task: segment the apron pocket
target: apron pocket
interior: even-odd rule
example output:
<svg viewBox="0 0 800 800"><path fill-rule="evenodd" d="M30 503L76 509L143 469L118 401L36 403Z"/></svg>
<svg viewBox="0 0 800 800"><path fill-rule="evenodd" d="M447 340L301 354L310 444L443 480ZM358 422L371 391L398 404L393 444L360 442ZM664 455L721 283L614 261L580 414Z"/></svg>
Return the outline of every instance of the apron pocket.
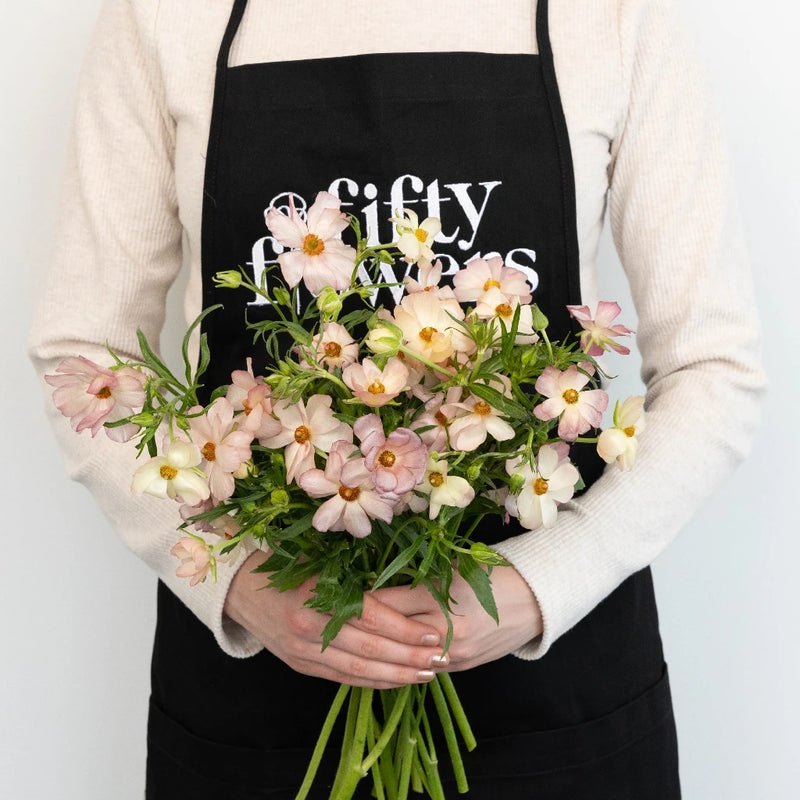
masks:
<svg viewBox="0 0 800 800"><path fill-rule="evenodd" d="M677 746L666 665L660 680L636 699L603 717L572 727L481 740L475 751L463 754L471 788L465 800L524 800L642 800L678 800L680 796L677 771ZM148 726L147 800L284 800L295 796L310 758L310 749L298 748L266 750L226 746L195 736L168 716L151 699ZM335 767L337 753L332 752L322 765L309 798L326 798ZM446 748L440 748L440 765L447 798L458 796L447 766ZM364 780L355 797L370 797L369 782Z"/></svg>

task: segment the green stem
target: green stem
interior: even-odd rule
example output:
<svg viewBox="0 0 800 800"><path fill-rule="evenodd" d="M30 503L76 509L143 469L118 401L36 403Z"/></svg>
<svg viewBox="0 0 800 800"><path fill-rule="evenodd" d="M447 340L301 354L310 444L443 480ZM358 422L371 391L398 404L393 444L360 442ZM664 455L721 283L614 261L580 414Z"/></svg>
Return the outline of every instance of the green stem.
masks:
<svg viewBox="0 0 800 800"><path fill-rule="evenodd" d="M407 800L413 762L414 748L416 743L411 734L413 710L408 704L404 711L400 734L399 747L399 765L400 771L398 783L398 800Z"/></svg>
<svg viewBox="0 0 800 800"><path fill-rule="evenodd" d="M408 702L412 688L411 684L403 687L398 691L396 700L387 719L382 733L375 746L370 748L370 753L361 765L362 770L366 771L370 769L389 743L395 732L400 722L402 714Z"/></svg>
<svg viewBox="0 0 800 800"><path fill-rule="evenodd" d="M379 764L372 765L372 773L374 789L376 800L386 800L383 783L383 776ZM367 745L370 750L374 750L376 743L376 738L375 729L377 722L373 713L371 712L367 729Z"/></svg>
<svg viewBox="0 0 800 800"><path fill-rule="evenodd" d="M350 800L358 783L368 772L362 768L362 762L372 710L373 689L364 687L354 691L359 691L359 699L356 716L348 750L346 765L338 789L335 785L330 800Z"/></svg>
<svg viewBox="0 0 800 800"><path fill-rule="evenodd" d="M324 722L304 778L295 800L304 800L310 789L317 772L332 730L344 702L350 690L349 686L342 684L336 694Z"/></svg>
<svg viewBox="0 0 800 800"><path fill-rule="evenodd" d="M596 444L600 437L578 437L572 441L579 443Z"/></svg>
<svg viewBox="0 0 800 800"><path fill-rule="evenodd" d="M468 791L468 783L451 716L439 680L444 673L440 673L429 685L442 726L451 760L458 791L463 794Z"/></svg>
<svg viewBox="0 0 800 800"><path fill-rule="evenodd" d="M446 671L438 674L439 681L443 689L459 729L468 751L472 751L476 747L477 743L472 731L450 675Z"/></svg>
<svg viewBox="0 0 800 800"><path fill-rule="evenodd" d="M347 770L352 749L352 743L360 701L361 687L351 687L345 728L342 741L340 759L329 800L340 797L340 788Z"/></svg>

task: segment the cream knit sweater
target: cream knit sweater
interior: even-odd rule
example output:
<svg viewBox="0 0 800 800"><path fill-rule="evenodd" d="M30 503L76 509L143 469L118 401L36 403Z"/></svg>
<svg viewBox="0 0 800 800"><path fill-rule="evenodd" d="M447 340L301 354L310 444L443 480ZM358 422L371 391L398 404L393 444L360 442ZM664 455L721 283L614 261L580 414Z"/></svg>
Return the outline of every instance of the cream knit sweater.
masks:
<svg viewBox="0 0 800 800"><path fill-rule="evenodd" d="M596 252L606 208L636 306L649 420L634 472L623 474L612 466L587 494L563 508L554 527L517 536L497 547L530 583L542 609L545 633L518 654L535 659L628 576L651 562L747 451L754 431L762 385L753 298L739 222L731 199L716 117L669 0L550 0L551 38L574 159L583 302L597 302ZM200 238L203 178L217 53L233 0L106 0L83 70L52 269L45 281L30 345L37 368L45 374L64 356L79 354L103 363L105 340L118 352L135 354L137 326L156 342L164 321L166 292L186 259L190 273L184 306L189 320L200 311ZM346 55L362 52L475 50L504 53L535 52L535 3L530 0L407 0L401 6L382 0L251 0L231 55L231 64ZM134 449L74 434L47 401L70 475L88 485L121 537L213 632L224 651L243 658L260 650L258 642L221 613L233 571L222 566L219 579L193 588L173 575L177 563L170 554L179 521L176 505L130 494Z"/></svg>

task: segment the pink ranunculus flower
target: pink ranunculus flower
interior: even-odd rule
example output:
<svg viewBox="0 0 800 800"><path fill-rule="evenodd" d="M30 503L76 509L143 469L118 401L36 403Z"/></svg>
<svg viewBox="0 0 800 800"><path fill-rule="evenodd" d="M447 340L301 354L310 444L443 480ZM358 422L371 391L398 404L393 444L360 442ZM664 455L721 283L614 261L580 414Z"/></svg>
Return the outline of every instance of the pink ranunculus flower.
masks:
<svg viewBox="0 0 800 800"><path fill-rule="evenodd" d="M275 403L273 409L275 415L281 423L281 432L262 441L263 446L275 449L285 447L285 455L288 484L305 471L315 467L314 454L316 447L328 453L335 442L341 439L352 443L353 431L347 424L336 419L331 408L332 398L327 395L312 395L305 404L302 399L295 402L282 400Z"/></svg>
<svg viewBox="0 0 800 800"><path fill-rule="evenodd" d="M475 309L475 316L485 320L496 319L501 321L507 331L511 328L517 307L520 307L516 338L515 344L532 344L538 341L539 337L533 327L533 320L532 307L526 304L520 305L519 301L515 295L506 295L493 285L489 290L479 296Z"/></svg>
<svg viewBox="0 0 800 800"><path fill-rule="evenodd" d="M626 471L633 467L638 446L637 435L643 432L645 425L645 419L643 410L644 402L644 396L633 396L628 398L621 404L617 401L613 418L614 426L601 432L597 444L597 450L602 459L610 464L615 461L621 470Z"/></svg>
<svg viewBox="0 0 800 800"><path fill-rule="evenodd" d="M235 487L234 474L252 455L250 444L253 438L253 432L246 427L238 428L233 406L227 398L221 397L216 399L205 413L189 419L191 439L199 448L205 462L205 471L208 477L212 498L219 502L232 496ZM190 413L197 413L203 410L199 407L190 409Z"/></svg>
<svg viewBox="0 0 800 800"><path fill-rule="evenodd" d="M365 538L372 530L371 519L380 519L388 523L393 518L393 502L379 495L376 490L363 458L351 457L358 450L352 443L341 440L335 443L331 449L324 471L316 468L305 471L298 478L298 485L312 498L331 497L315 511L311 525L320 532L345 530L358 538Z"/></svg>
<svg viewBox="0 0 800 800"><path fill-rule="evenodd" d="M366 468L370 471L375 488L381 495L395 501L402 495L410 491L422 481L428 456L428 450L417 434L408 428L397 428L386 437L381 420L376 414L370 414L355 420L354 432L361 442L361 451L364 455Z"/></svg>
<svg viewBox="0 0 800 800"><path fill-rule="evenodd" d="M296 286L302 279L311 293L317 295L327 285L340 292L349 288L355 267L356 252L354 248L343 243L338 235L349 226L348 217L340 209L340 200L327 192L320 192L308 211L306 220L295 210L293 199L290 195L290 211L288 216L271 207L265 216L267 226L280 244L292 249L277 256L282 273L290 288Z"/></svg>
<svg viewBox="0 0 800 800"><path fill-rule="evenodd" d="M335 322L327 322L323 324L321 333L314 336L312 340L312 347L316 355L317 361L331 372L337 367L343 369L356 362L358 357L358 345L350 335L345 326Z"/></svg>
<svg viewBox="0 0 800 800"><path fill-rule="evenodd" d="M106 421L111 422L123 419L141 410L145 400L144 386L146 378L139 370L129 367L112 370L100 366L81 356L63 359L56 368L56 374L45 375L45 380L54 387L53 400L59 411L69 419L74 430L80 432L88 428L94 438ZM106 428L106 433L113 441L124 442L131 438L140 429L135 424L128 424L115 428Z"/></svg>
<svg viewBox="0 0 800 800"><path fill-rule="evenodd" d="M382 371L370 358L365 358L361 364L355 363L345 368L342 374L342 380L353 392L354 396L370 407L379 407L385 405L399 395L408 386L409 371L400 359L392 357L387 362Z"/></svg>
<svg viewBox="0 0 800 800"><path fill-rule="evenodd" d="M247 358L247 370L237 370L232 372L232 381L225 396L231 403L235 411L244 411L244 418L238 420L238 428L252 432L254 438L259 440L276 435L281 429L280 423L272 415L271 387L264 383L263 377L253 375L252 364L252 358Z"/></svg>
<svg viewBox="0 0 800 800"><path fill-rule="evenodd" d="M199 448L193 443L176 439L170 442L164 455L152 458L135 471L132 483L132 491L137 494L148 494L161 498L179 499L186 504L194 506L209 498L210 494L207 476L198 468L202 458Z"/></svg>
<svg viewBox="0 0 800 800"><path fill-rule="evenodd" d="M517 269L504 266L501 257L494 257L487 260L476 258L469 261L464 268L458 271L453 277L454 293L459 302L474 302L479 300L482 295L494 287L509 299L513 299L522 304L530 304L532 297L529 283L524 273Z"/></svg>
<svg viewBox="0 0 800 800"><path fill-rule="evenodd" d="M475 496L474 489L467 480L458 476L448 476L448 463L444 460L439 460L429 457L427 462L423 481L418 488L422 493L429 495L429 519L435 519L443 506L465 508L471 503Z"/></svg>
<svg viewBox="0 0 800 800"><path fill-rule="evenodd" d="M559 417L558 436L568 441L572 441L590 429L599 427L609 400L608 395L601 389L583 391L583 387L589 382L590 376L578 370L577 366L571 365L563 372L552 366L546 367L535 383L536 391L549 399L534 407L534 415L539 419L545 421Z"/></svg>
<svg viewBox="0 0 800 800"><path fill-rule="evenodd" d="M459 410L454 406L460 401L463 391L462 387L449 387L445 396L441 391L425 402L425 410L411 423L412 429L416 431L428 449L435 452L441 452L448 449L448 425L452 416Z"/></svg>
<svg viewBox="0 0 800 800"><path fill-rule="evenodd" d="M430 264L424 262L418 265L418 279L414 279L409 276L404 277L405 290L407 294L412 294L423 291L431 293L439 298L451 300L455 298L452 288L448 286L439 286L442 274L442 263L438 260Z"/></svg>
<svg viewBox="0 0 800 800"><path fill-rule="evenodd" d="M190 587L205 581L211 569L212 561L212 556L207 543L196 538L187 536L181 538L171 550L171 554L180 560L181 564L176 570L177 577L184 578L191 578Z"/></svg>
<svg viewBox="0 0 800 800"><path fill-rule="evenodd" d="M446 415L453 417L449 424L449 431L450 443L454 449L470 452L478 448L486 439L489 434L497 441L506 441L513 438L515 433L513 427L503 419L500 413L488 403L476 396L472 396L461 402L446 406L442 409Z"/></svg>
<svg viewBox="0 0 800 800"><path fill-rule="evenodd" d="M634 331L620 324L614 325L609 324L620 314L620 306L615 302L599 301L594 318L588 306L567 305L567 308L572 317L578 321L584 330L580 336L581 347L586 354L592 356L601 355L606 349L611 349L622 355L630 354L630 349L614 341L614 337L633 334Z"/></svg>
<svg viewBox="0 0 800 800"><path fill-rule="evenodd" d="M541 447L536 458L536 466L534 470L529 463L521 464L519 458L506 463L506 470L510 475L519 474L525 479L520 495L508 495L506 499L506 509L511 516L519 518L521 524L526 528L533 530L542 526L549 527L555 522L558 506L570 499L574 493L574 488L580 477L577 469L569 461L565 454L565 449L562 442L562 447L547 445Z"/></svg>
<svg viewBox="0 0 800 800"><path fill-rule="evenodd" d="M446 360L457 351L467 353L472 352L475 346L455 320L464 320L464 312L456 301L443 301L430 293L420 292L405 297L394 313L396 323L401 329L408 348L429 361L438 364Z"/></svg>
<svg viewBox="0 0 800 800"><path fill-rule="evenodd" d="M395 224L399 236L397 244L404 256L404 260L410 263L420 262L424 264L429 263L434 257L432 246L434 240L441 230L441 223L439 219L434 217L427 218L420 223L417 215L414 211L407 209L402 209L403 216L393 217L389 220Z"/></svg>

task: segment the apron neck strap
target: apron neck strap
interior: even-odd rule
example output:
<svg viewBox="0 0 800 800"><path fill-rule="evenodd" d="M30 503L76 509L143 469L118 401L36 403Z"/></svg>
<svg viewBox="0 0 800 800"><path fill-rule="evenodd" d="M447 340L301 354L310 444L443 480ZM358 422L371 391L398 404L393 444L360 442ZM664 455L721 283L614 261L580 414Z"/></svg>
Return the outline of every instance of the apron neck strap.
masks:
<svg viewBox="0 0 800 800"><path fill-rule="evenodd" d="M220 72L226 70L228 66L229 55L232 44L244 14L247 3L247 0L235 0L220 48L217 61L217 77L220 78Z"/></svg>

